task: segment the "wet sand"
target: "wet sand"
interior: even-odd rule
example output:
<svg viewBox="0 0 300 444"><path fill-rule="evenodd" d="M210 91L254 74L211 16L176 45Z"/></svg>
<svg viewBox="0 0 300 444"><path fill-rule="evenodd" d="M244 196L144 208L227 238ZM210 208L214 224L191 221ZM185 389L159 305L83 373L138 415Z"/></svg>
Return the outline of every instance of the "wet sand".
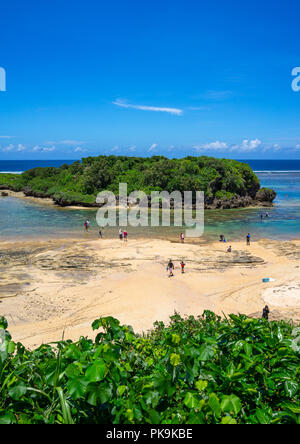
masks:
<svg viewBox="0 0 300 444"><path fill-rule="evenodd" d="M76 340L81 336L95 337L90 324L97 318L103 316L114 316L124 323L132 325L137 332L148 331L156 320L166 322L175 311L183 315L201 315L206 308L219 314L240 313L257 317L261 316L263 305L268 304L271 311L270 319L284 319L300 323L300 240L285 242L262 240L247 247L244 242L231 242L233 253L226 253L228 244L195 242L182 244L165 240L139 239L126 242L108 239L81 241L73 239L61 240L22 242L0 242L0 316L6 316L13 339L33 348L43 343L66 339ZM169 259L173 260L175 267L174 277L169 278L166 268ZM186 274L180 274L180 260L186 263ZM274 278L274 282L262 283L264 277Z"/></svg>

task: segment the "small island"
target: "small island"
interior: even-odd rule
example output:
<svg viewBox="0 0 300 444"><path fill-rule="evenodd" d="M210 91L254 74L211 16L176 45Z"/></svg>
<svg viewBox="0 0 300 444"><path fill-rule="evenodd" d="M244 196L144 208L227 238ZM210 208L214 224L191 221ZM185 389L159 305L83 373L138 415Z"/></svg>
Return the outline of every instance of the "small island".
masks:
<svg viewBox="0 0 300 444"><path fill-rule="evenodd" d="M27 196L52 199L54 203L62 207L74 206L95 207L101 206L95 201L99 191L108 190L118 195L119 183L128 183L128 193L138 190L145 192L149 197L152 191L167 191L171 193L176 190L181 192L188 191L203 191L205 195L205 209L226 209L255 206L272 206L277 193L271 189L261 188L259 180L249 165L235 160L221 159L206 156L196 157L189 156L181 159L170 159L160 156L154 156L150 158L119 156L100 156L84 158L70 165L64 164L58 168L53 167L35 168L20 174L0 174L0 190L10 190L16 192L22 192Z"/></svg>

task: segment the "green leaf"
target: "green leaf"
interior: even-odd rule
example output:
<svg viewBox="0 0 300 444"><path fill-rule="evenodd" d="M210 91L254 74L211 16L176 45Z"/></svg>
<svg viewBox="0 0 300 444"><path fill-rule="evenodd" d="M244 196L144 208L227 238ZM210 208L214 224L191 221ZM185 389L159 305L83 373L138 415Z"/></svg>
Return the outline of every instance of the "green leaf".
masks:
<svg viewBox="0 0 300 444"><path fill-rule="evenodd" d="M299 406L295 404L289 403L285 403L281 406L286 409L287 409L296 414L300 414L300 404Z"/></svg>
<svg viewBox="0 0 300 444"><path fill-rule="evenodd" d="M89 383L84 377L77 377L69 380L67 384L67 390L70 396L74 399L79 399L83 397L85 395L87 387Z"/></svg>
<svg viewBox="0 0 300 444"><path fill-rule="evenodd" d="M229 395L231 396L223 396L222 399L221 404L221 408L223 412L233 413L236 415L240 412L241 408L241 403L240 399L237 396L233 395Z"/></svg>
<svg viewBox="0 0 300 444"><path fill-rule="evenodd" d="M177 334L172 334L172 343L176 345L178 345L179 344L181 339L179 335Z"/></svg>
<svg viewBox="0 0 300 444"><path fill-rule="evenodd" d="M198 391L200 392L206 389L208 385L208 382L205 380L200 380L196 382L195 385Z"/></svg>
<svg viewBox="0 0 300 444"><path fill-rule="evenodd" d="M16 345L13 341L9 341L7 348L7 353L10 354L14 353Z"/></svg>
<svg viewBox="0 0 300 444"><path fill-rule="evenodd" d="M161 420L159 413L153 409L150 409L149 414L151 421L152 424L160 424Z"/></svg>
<svg viewBox="0 0 300 444"><path fill-rule="evenodd" d="M185 396L184 401L184 403L187 407L191 409L195 409L198 404L199 401L198 400L192 393L188 392Z"/></svg>
<svg viewBox="0 0 300 444"><path fill-rule="evenodd" d="M97 406L97 401L99 396L98 395L98 391L96 388L88 392L87 402L93 406Z"/></svg>
<svg viewBox="0 0 300 444"><path fill-rule="evenodd" d="M75 377L80 375L80 370L78 366L72 363L73 364L68 365L68 366L65 371L65 375L69 378Z"/></svg>
<svg viewBox="0 0 300 444"><path fill-rule="evenodd" d="M124 392L125 392L127 387L124 385L120 385L122 386L119 386L117 390L119 395L122 396Z"/></svg>
<svg viewBox="0 0 300 444"><path fill-rule="evenodd" d="M101 359L94 361L94 362L86 371L85 375L87 379L91 382L98 382L102 380L103 380L106 370L106 365L103 359Z"/></svg>
<svg viewBox="0 0 300 444"><path fill-rule="evenodd" d="M230 416L225 416L224 418L223 416L221 423L224 424L237 424L237 421L233 418Z"/></svg>
<svg viewBox="0 0 300 444"><path fill-rule="evenodd" d="M63 416L63 423L66 424L74 424L74 422L72 418L69 404L66 399L65 395L61 387L57 387L57 391L59 395L61 405Z"/></svg>
<svg viewBox="0 0 300 444"><path fill-rule="evenodd" d="M291 398L297 393L298 389L298 383L294 381L289 380L284 382L284 388L287 395Z"/></svg>
<svg viewBox="0 0 300 444"><path fill-rule="evenodd" d="M5 415L1 416L0 417L0 424L4 425L5 424L14 424L16 423L16 419L12 412L7 412Z"/></svg>
<svg viewBox="0 0 300 444"><path fill-rule="evenodd" d="M102 384L99 388L99 395L101 403L103 404L111 400L112 396L112 388L107 384Z"/></svg>
<svg viewBox="0 0 300 444"><path fill-rule="evenodd" d="M260 424L270 424L271 420L271 418L268 412L264 409L256 409L256 416Z"/></svg>
<svg viewBox="0 0 300 444"><path fill-rule="evenodd" d="M244 351L245 353L249 358L252 354L252 347L249 343L245 343L244 346Z"/></svg>
<svg viewBox="0 0 300 444"><path fill-rule="evenodd" d="M14 400L18 401L21 397L25 395L27 391L27 388L24 382L20 382L20 383L14 386L9 389L9 394Z"/></svg>
<svg viewBox="0 0 300 444"><path fill-rule="evenodd" d="M209 397L208 404L212 410L217 419L218 418L219 418L221 414L221 408L220 404L219 399L215 393L211 393Z"/></svg>
<svg viewBox="0 0 300 444"><path fill-rule="evenodd" d="M202 361L207 361L211 359L214 355L214 349L212 346L208 345L203 345L200 347L199 354L199 360Z"/></svg>
<svg viewBox="0 0 300 444"><path fill-rule="evenodd" d="M173 367L174 367L178 366L181 361L180 355L176 354L172 353L174 354L171 354L170 358L170 362Z"/></svg>

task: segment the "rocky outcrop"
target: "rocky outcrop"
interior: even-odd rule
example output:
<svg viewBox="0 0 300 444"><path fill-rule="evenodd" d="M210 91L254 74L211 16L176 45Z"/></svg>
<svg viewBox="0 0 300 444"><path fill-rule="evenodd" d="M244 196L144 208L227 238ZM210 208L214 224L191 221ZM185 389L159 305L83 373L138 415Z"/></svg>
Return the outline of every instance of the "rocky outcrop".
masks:
<svg viewBox="0 0 300 444"><path fill-rule="evenodd" d="M256 194L256 195L255 199L259 202L268 202L272 203L274 200L276 196L276 192L274 190L266 188L261 188Z"/></svg>
<svg viewBox="0 0 300 444"><path fill-rule="evenodd" d="M256 194L255 198L248 196L240 196L236 195L228 199L214 199L210 201L205 201L205 209L225 209L244 208L254 206L262 206L269 207L273 206L273 202L276 196L276 191L271 190L260 189Z"/></svg>

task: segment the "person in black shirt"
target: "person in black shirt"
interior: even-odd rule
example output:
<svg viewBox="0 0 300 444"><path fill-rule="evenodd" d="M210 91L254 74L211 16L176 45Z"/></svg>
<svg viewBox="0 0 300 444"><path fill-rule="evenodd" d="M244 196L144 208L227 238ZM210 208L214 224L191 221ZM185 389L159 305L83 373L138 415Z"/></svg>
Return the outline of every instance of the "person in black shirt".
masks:
<svg viewBox="0 0 300 444"><path fill-rule="evenodd" d="M270 311L268 306L266 305L263 309L262 317L267 320L269 319L269 315Z"/></svg>
<svg viewBox="0 0 300 444"><path fill-rule="evenodd" d="M173 277L174 276L173 272L174 268L174 263L173 265L171 258L168 264L167 268L169 271L169 277Z"/></svg>

